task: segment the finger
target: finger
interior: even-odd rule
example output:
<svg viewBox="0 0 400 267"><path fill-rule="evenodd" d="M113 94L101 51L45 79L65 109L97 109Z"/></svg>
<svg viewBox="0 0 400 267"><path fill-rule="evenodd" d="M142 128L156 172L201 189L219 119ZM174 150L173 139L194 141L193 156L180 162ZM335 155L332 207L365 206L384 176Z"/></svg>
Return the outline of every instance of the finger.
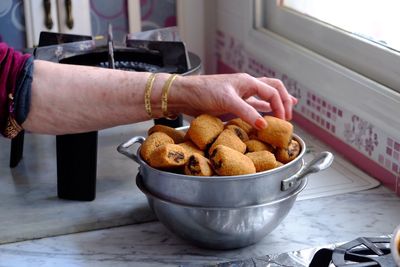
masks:
<svg viewBox="0 0 400 267"><path fill-rule="evenodd" d="M296 105L298 103L298 99L295 97L291 95L291 97L293 105Z"/></svg>
<svg viewBox="0 0 400 267"><path fill-rule="evenodd" d="M255 97L251 97L245 100L245 101L254 108L258 111L261 112L271 112L272 110L270 104L267 102L259 99Z"/></svg>
<svg viewBox="0 0 400 267"><path fill-rule="evenodd" d="M261 130L267 126L267 124L265 120L255 108L244 100L238 96L236 96L232 98L231 103L231 110L228 111L233 114L234 114L239 117L243 120L250 124L257 129Z"/></svg>
<svg viewBox="0 0 400 267"><path fill-rule="evenodd" d="M278 91L282 101L285 111L285 117L288 121L292 119L292 108L294 104L293 102L293 98L288 92L281 80L272 78L261 77L259 80L273 87Z"/></svg>
<svg viewBox="0 0 400 267"><path fill-rule="evenodd" d="M277 89L271 86L259 79L255 79L256 83L256 95L258 95L261 99L270 103L271 109L276 117L280 118L281 119L285 119L285 110L280 94Z"/></svg>

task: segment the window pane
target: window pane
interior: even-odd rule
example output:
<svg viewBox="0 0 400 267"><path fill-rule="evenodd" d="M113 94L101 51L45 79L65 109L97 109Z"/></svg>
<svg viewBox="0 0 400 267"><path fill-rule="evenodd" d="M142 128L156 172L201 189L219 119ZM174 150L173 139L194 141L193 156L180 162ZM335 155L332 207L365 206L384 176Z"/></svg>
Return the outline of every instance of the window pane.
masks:
<svg viewBox="0 0 400 267"><path fill-rule="evenodd" d="M400 34L398 34L400 22L400 16L398 11L400 10L400 1L396 0L382 0L378 1L366 0L327 0L323 1L319 0L280 0L282 5L342 29L386 46L398 51L400 51Z"/></svg>

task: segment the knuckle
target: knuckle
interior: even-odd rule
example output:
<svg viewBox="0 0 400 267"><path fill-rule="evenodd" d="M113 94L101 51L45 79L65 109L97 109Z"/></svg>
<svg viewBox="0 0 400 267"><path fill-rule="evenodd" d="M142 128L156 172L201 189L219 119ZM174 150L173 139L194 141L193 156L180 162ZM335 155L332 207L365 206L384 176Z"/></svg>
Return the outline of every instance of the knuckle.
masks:
<svg viewBox="0 0 400 267"><path fill-rule="evenodd" d="M244 79L248 79L246 80L251 79L252 79L252 76L247 73L240 73L238 74L239 78Z"/></svg>
<svg viewBox="0 0 400 267"><path fill-rule="evenodd" d="M275 84L277 87L281 88L285 88L284 83L283 84L282 80L274 78L272 78L272 80Z"/></svg>

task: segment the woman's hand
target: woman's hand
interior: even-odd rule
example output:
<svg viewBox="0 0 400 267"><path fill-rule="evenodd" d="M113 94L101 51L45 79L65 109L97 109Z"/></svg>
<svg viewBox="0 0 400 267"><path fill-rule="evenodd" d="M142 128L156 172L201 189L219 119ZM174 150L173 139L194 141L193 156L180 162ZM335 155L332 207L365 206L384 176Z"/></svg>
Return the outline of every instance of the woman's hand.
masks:
<svg viewBox="0 0 400 267"><path fill-rule="evenodd" d="M179 77L174 83L174 85L170 92L171 106L173 112L179 112L194 116L206 113L214 115L220 115L229 113L234 114L259 129L266 128L266 123L259 112L268 112L272 111L275 116L282 119L291 120L292 116L292 108L297 103L297 99L289 94L282 82L278 79L262 77L256 78L244 73L239 74L207 75Z"/></svg>

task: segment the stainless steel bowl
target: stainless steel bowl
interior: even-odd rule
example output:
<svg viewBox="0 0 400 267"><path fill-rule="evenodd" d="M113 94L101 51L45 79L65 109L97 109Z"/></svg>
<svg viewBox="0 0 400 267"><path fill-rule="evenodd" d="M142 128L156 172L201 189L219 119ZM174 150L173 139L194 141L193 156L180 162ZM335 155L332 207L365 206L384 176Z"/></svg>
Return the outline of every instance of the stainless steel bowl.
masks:
<svg viewBox="0 0 400 267"><path fill-rule="evenodd" d="M171 231L180 237L198 246L214 249L231 249L243 247L253 244L259 241L276 228L286 216L292 207L298 195L306 186L307 180L303 179L300 186L294 191L286 196L272 201L261 204L237 208L209 207L196 206L178 203L160 198L153 194L145 187L142 177L138 174L136 180L137 185L146 196L149 204L160 221Z"/></svg>
<svg viewBox="0 0 400 267"><path fill-rule="evenodd" d="M254 174L235 176L222 176L202 177L177 174L156 169L148 165L140 156L140 145L136 152L129 150L136 144L141 145L146 138L139 136L131 139L118 147L118 151L123 154L132 159L140 165L139 172L143 178L143 182L147 189L155 195L167 200L193 205L216 207L239 207L251 205L255 205L281 198L297 190L300 185L300 181L309 174L314 173L329 167L333 160L333 155L329 152L323 152L315 157L311 162L306 165L303 160L306 150L306 144L298 135L294 134L294 139L298 141L301 147L301 151L297 158L290 162L278 168ZM188 127L182 127L183 130Z"/></svg>

